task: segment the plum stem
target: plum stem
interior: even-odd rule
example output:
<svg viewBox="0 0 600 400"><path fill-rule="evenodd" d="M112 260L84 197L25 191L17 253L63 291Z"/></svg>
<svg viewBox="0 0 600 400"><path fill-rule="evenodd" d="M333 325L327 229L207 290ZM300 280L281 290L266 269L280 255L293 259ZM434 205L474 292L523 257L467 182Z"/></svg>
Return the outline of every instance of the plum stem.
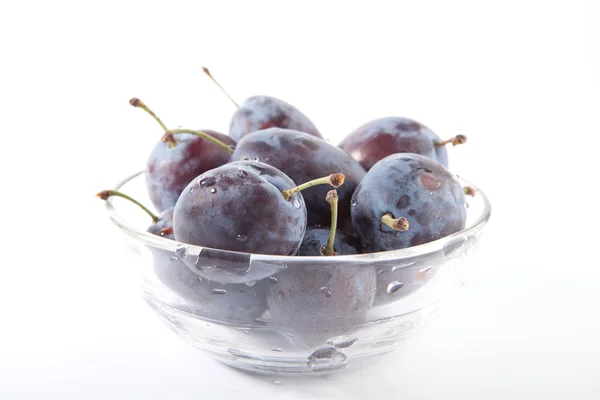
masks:
<svg viewBox="0 0 600 400"><path fill-rule="evenodd" d="M341 173L331 174L331 175L313 180L300 185L290 189L286 189L281 191L283 197L288 202L292 195L310 187L318 185L330 185L335 188L340 187L343 183L345 178L344 174Z"/></svg>
<svg viewBox="0 0 600 400"><path fill-rule="evenodd" d="M466 143L468 138L464 135L455 135L457 136L435 143L435 147L439 147L452 143L453 146L455 146Z"/></svg>
<svg viewBox="0 0 600 400"><path fill-rule="evenodd" d="M117 196L126 199L140 207L143 210L151 217L154 223L158 222L160 219L147 208L139 202L129 196L117 191L113 190L106 190L99 192L96 196L103 200L107 200L110 196Z"/></svg>
<svg viewBox="0 0 600 400"><path fill-rule="evenodd" d="M130 99L129 103L134 107L143 109L145 111L157 121L164 131L168 130L168 129L165 125L160 119L150 108L146 106L144 102L139 99L134 97L135 98Z"/></svg>
<svg viewBox="0 0 600 400"><path fill-rule="evenodd" d="M336 189L329 191L326 196L326 200L330 203L331 207L331 222L330 233L327 244L324 250L324 256L331 256L336 255L334 244L335 236L337 228L338 204L338 195Z"/></svg>
<svg viewBox="0 0 600 400"><path fill-rule="evenodd" d="M228 93L219 83L212 75L208 69L209 68L203 67L202 66L203 71L219 88L231 101L235 106L237 108L239 108L239 105Z"/></svg>
<svg viewBox="0 0 600 400"><path fill-rule="evenodd" d="M475 196L475 191L472 187L466 186L463 189L464 194L466 195L473 196L471 197Z"/></svg>
<svg viewBox="0 0 600 400"><path fill-rule="evenodd" d="M201 137L210 142L220 147L231 155L233 153L233 149L228 145L204 132L196 130L184 129L174 129L170 130L167 130L161 139L161 142L168 143L169 147L175 146L179 142L175 139L174 135L179 134L192 134Z"/></svg>
<svg viewBox="0 0 600 400"><path fill-rule="evenodd" d="M382 216L381 222L395 230L400 232L405 231L409 229L409 224L407 219L403 217L397 218L396 219L392 213L387 213Z"/></svg>

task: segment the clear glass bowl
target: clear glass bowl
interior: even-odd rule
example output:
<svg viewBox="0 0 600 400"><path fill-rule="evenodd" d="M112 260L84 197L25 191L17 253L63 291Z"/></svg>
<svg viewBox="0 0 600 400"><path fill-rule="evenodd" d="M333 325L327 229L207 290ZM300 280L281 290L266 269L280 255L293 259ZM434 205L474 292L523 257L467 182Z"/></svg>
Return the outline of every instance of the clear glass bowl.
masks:
<svg viewBox="0 0 600 400"><path fill-rule="evenodd" d="M147 233L149 218L136 207L121 198L112 198L106 203L110 218L132 241L139 250L139 264L143 272L142 295L163 321L186 342L209 353L220 362L242 370L271 375L322 374L369 364L372 358L393 350L399 341L423 325L451 292L462 285L469 269L469 256L490 216L490 204L484 193L468 181L461 180L461 184L473 187L477 191L474 197L467 196L467 228L450 236L422 245L400 250L360 255L323 257L299 257L238 253L184 244ZM139 172L126 179L115 187L146 204L151 204L147 195L143 173Z"/></svg>

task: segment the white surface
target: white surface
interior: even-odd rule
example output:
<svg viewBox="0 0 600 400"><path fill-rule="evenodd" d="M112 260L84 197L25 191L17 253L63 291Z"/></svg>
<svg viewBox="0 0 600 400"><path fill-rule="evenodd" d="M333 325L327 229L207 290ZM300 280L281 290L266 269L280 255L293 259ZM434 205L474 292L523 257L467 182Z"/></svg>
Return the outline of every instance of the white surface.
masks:
<svg viewBox="0 0 600 400"><path fill-rule="evenodd" d="M212 398L345 399L390 398L459 398L466 399L599 398L600 390L599 266L597 251L600 82L600 16L598 2L505 1L501 2L320 2L214 1L181 3L40 1L3 3L0 7L0 109L2 133L2 254L0 273L0 399ZM470 143L450 151L451 169L485 188L493 203L493 217L482 240L476 273L453 302L421 335L407 341L399 351L369 370L308 382L259 380L218 365L186 345L160 324L138 294L137 270L126 269L128 254L94 194L141 167L160 132L152 120L126 103L131 96L141 97L169 125L226 130L233 107L199 70L205 64L237 100L260 93L281 97L303 110L334 143L366 120L396 114L420 120L443 137L463 133Z"/></svg>

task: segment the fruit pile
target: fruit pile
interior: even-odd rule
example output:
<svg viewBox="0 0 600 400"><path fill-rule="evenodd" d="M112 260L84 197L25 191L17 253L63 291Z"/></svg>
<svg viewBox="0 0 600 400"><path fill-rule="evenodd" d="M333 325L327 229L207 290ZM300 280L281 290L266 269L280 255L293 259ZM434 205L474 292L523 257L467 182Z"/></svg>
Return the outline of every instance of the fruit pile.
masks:
<svg viewBox="0 0 600 400"><path fill-rule="evenodd" d="M447 144L457 145L467 141L462 134L444 141L422 124L406 118L390 117L373 120L361 126L335 146L327 142L312 122L295 107L279 99L267 96L252 96L239 105L223 90L237 108L232 118L228 136L211 130L169 129L140 99L132 98L130 104L145 111L157 121L164 133L148 158L145 175L149 196L159 216L126 195L115 191L102 191L97 196L105 200L114 195L127 198L141 206L153 219L148 232L184 243L237 252L292 256L325 256L367 253L399 249L426 243L462 230L466 223L465 194L472 194L472 189L462 186L448 168ZM222 89L205 67L204 72Z"/></svg>

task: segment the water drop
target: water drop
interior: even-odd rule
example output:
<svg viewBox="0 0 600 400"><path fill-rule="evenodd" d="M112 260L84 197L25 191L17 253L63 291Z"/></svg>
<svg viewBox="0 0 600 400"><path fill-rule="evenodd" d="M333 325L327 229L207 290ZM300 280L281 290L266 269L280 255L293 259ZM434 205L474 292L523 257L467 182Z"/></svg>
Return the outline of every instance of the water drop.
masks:
<svg viewBox="0 0 600 400"><path fill-rule="evenodd" d="M275 385L282 385L283 383L282 381L278 380L274 380L271 382Z"/></svg>
<svg viewBox="0 0 600 400"><path fill-rule="evenodd" d="M170 256L170 260L173 261L175 261L179 259L175 256Z"/></svg>
<svg viewBox="0 0 600 400"><path fill-rule="evenodd" d="M273 284L277 284L278 283L278 279L275 277L271 276L267 278L268 281Z"/></svg>
<svg viewBox="0 0 600 400"><path fill-rule="evenodd" d="M239 172L239 176L242 177L246 177L248 176L248 172L244 170L241 170L240 168Z"/></svg>
<svg viewBox="0 0 600 400"><path fill-rule="evenodd" d="M301 205L299 200L298 199L294 199L293 204L296 208L300 208Z"/></svg>
<svg viewBox="0 0 600 400"><path fill-rule="evenodd" d="M342 366L346 360L347 357L342 353L338 351L335 347L327 347L318 349L311 354L308 358L307 366L310 368L314 367L317 363L321 364L320 360L327 360L327 364L330 366Z"/></svg>
<svg viewBox="0 0 600 400"><path fill-rule="evenodd" d="M384 272L383 268L382 270L380 270L379 269L378 274L380 274L380 275L384 273Z"/></svg>
<svg viewBox="0 0 600 400"><path fill-rule="evenodd" d="M254 156L253 161L256 162L260 161L259 157L255 157Z"/></svg>
<svg viewBox="0 0 600 400"><path fill-rule="evenodd" d="M213 294L219 295L223 295L227 294L227 291L225 289L221 289L215 288L216 289L212 289L211 292Z"/></svg>
<svg viewBox="0 0 600 400"><path fill-rule="evenodd" d="M388 294L392 294L396 292L404 286L405 285L401 282L397 281L392 281L387 287L387 292Z"/></svg>
<svg viewBox="0 0 600 400"><path fill-rule="evenodd" d="M197 257L195 263L195 264L200 270L205 272L210 271L216 268L218 266L216 265L210 265L204 264L205 260L201 257Z"/></svg>
<svg viewBox="0 0 600 400"><path fill-rule="evenodd" d="M351 202L351 206L356 206L357 202L355 199L352 199Z"/></svg>
<svg viewBox="0 0 600 400"><path fill-rule="evenodd" d="M355 338L352 338L345 336L339 336L328 339L326 343L332 345L337 348L345 348L349 347L353 344L359 339Z"/></svg>
<svg viewBox="0 0 600 400"><path fill-rule="evenodd" d="M237 237L237 241L243 242L247 240L247 235L242 234L238 234Z"/></svg>
<svg viewBox="0 0 600 400"><path fill-rule="evenodd" d="M327 297L331 297L332 295L331 289L328 287L321 287L319 290L319 292L323 294Z"/></svg>
<svg viewBox="0 0 600 400"><path fill-rule="evenodd" d="M270 162L271 160L271 158L270 157L266 157L265 160L266 162Z"/></svg>
<svg viewBox="0 0 600 400"><path fill-rule="evenodd" d="M212 187L209 189L210 194L211 193L216 193L216 189Z"/></svg>
<svg viewBox="0 0 600 400"><path fill-rule="evenodd" d="M174 252L176 257L182 260L185 260L187 257L187 246L180 246L182 247L178 247Z"/></svg>
<svg viewBox="0 0 600 400"><path fill-rule="evenodd" d="M267 324L271 321L271 317L267 315L268 316L262 317L254 318L254 322L255 322L258 324Z"/></svg>
<svg viewBox="0 0 600 400"><path fill-rule="evenodd" d="M318 359L331 358L334 354L338 353L337 349L334 347L325 347L316 350L309 356L311 357L315 357L313 358Z"/></svg>
<svg viewBox="0 0 600 400"><path fill-rule="evenodd" d="M470 207L469 204L470 203L464 203L464 208L467 209Z"/></svg>
<svg viewBox="0 0 600 400"><path fill-rule="evenodd" d="M394 266L392 269L392 272L394 272L400 269L402 269L410 267L416 264L416 262L409 262L411 263L403 264L398 266Z"/></svg>
<svg viewBox="0 0 600 400"><path fill-rule="evenodd" d="M190 188L190 193L193 193L195 189L194 188Z"/></svg>
<svg viewBox="0 0 600 400"><path fill-rule="evenodd" d="M202 277L199 277L197 278L198 282L202 282L203 278L202 280Z"/></svg>
<svg viewBox="0 0 600 400"><path fill-rule="evenodd" d="M285 292L284 292L280 290L278 293L279 302L280 301L284 301L285 299Z"/></svg>
<svg viewBox="0 0 600 400"><path fill-rule="evenodd" d="M418 272L422 274L424 274L428 272L435 267L431 266L429 266L419 270Z"/></svg>
<svg viewBox="0 0 600 400"><path fill-rule="evenodd" d="M243 331L245 334L249 334L249 330L245 330Z"/></svg>
<svg viewBox="0 0 600 400"><path fill-rule="evenodd" d="M200 181L199 184L201 188L209 187L214 185L217 181L218 180L214 177L209 177Z"/></svg>
<svg viewBox="0 0 600 400"><path fill-rule="evenodd" d="M250 158L249 157L246 157L242 158L242 161L250 161Z"/></svg>
<svg viewBox="0 0 600 400"><path fill-rule="evenodd" d="M271 348L271 351L276 352L282 352L284 351L280 348Z"/></svg>

